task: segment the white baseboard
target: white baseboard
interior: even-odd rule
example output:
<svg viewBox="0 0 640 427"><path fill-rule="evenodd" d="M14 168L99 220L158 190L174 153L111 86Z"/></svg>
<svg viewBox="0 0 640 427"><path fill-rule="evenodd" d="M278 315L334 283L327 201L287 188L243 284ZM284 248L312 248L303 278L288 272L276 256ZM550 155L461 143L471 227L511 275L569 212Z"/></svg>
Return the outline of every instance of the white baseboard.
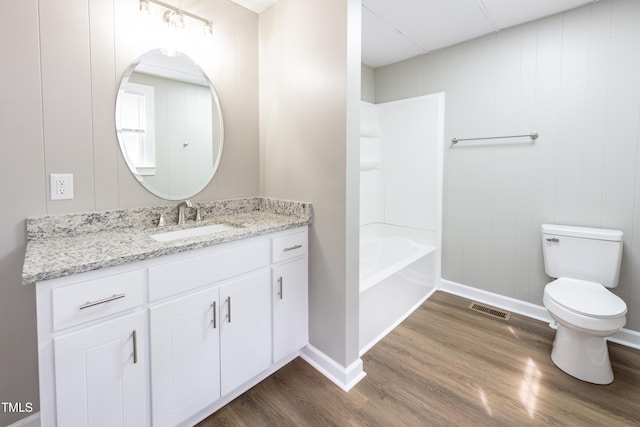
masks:
<svg viewBox="0 0 640 427"><path fill-rule="evenodd" d="M545 307L490 292L444 279L441 279L440 290L469 299L487 304L538 320L549 323L553 321Z"/></svg>
<svg viewBox="0 0 640 427"><path fill-rule="evenodd" d="M538 320L549 323L553 322L545 307L490 292L444 279L441 279L439 290L500 308L515 313ZM635 331L624 328L606 340L640 350L640 332Z"/></svg>
<svg viewBox="0 0 640 427"><path fill-rule="evenodd" d="M6 427L41 427L40 418L40 413L36 412L9 425Z"/></svg>
<svg viewBox="0 0 640 427"><path fill-rule="evenodd" d="M303 359L342 389L347 392L361 380L366 374L363 369L362 360L359 358L354 362L345 368L321 351L311 345L309 345L301 350L300 355Z"/></svg>
<svg viewBox="0 0 640 427"><path fill-rule="evenodd" d="M624 328L611 337L607 338L607 340L615 343L633 348L640 350L640 333L636 331Z"/></svg>

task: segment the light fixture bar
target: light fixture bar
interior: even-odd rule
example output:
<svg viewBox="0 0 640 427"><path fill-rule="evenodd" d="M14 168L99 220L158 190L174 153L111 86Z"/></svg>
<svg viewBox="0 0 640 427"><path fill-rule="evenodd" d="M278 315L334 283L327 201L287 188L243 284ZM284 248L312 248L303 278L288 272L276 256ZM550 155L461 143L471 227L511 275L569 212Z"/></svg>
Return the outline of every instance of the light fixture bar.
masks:
<svg viewBox="0 0 640 427"><path fill-rule="evenodd" d="M183 15L202 22L207 26L212 26L211 20L201 17L186 10L178 8L174 6L159 0L141 0L146 2L155 4L164 8L172 11L176 13L182 13Z"/></svg>

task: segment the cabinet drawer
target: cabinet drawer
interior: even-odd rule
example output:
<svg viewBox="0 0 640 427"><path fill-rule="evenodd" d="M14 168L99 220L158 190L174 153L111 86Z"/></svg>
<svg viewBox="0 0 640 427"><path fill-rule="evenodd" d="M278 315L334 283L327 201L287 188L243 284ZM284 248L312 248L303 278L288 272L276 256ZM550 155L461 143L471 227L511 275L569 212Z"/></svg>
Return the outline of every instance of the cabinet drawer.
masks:
<svg viewBox="0 0 640 427"><path fill-rule="evenodd" d="M150 268L149 273L149 296L151 302L176 294L210 284L261 268L269 264L269 240L262 240L255 243L243 245L188 258Z"/></svg>
<svg viewBox="0 0 640 427"><path fill-rule="evenodd" d="M144 303L145 270L137 270L131 272L88 281L55 289L52 289L53 329L57 330L137 307Z"/></svg>
<svg viewBox="0 0 640 427"><path fill-rule="evenodd" d="M303 231L272 239L272 262L275 263L303 255L307 252L308 239L306 230Z"/></svg>

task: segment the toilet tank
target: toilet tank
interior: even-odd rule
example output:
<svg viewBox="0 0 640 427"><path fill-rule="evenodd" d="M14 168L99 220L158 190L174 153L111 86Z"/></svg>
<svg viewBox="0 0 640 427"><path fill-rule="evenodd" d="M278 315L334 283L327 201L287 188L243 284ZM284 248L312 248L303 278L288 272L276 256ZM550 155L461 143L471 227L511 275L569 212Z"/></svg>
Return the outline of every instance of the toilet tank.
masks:
<svg viewBox="0 0 640 427"><path fill-rule="evenodd" d="M591 228L560 225L542 224L542 240L545 268L546 274L553 278L566 277L596 282L608 288L617 287L619 278L623 244L623 233L618 230Z"/></svg>

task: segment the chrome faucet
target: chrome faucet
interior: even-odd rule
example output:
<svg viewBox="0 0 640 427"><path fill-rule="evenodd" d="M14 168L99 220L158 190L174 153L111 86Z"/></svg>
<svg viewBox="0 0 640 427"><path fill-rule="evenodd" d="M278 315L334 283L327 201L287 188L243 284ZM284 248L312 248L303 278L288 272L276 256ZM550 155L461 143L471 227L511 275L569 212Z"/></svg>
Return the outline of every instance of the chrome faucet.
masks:
<svg viewBox="0 0 640 427"><path fill-rule="evenodd" d="M181 202L177 205L178 211L178 225L184 225L185 223L185 208L192 208L192 203L188 200L186 200Z"/></svg>

